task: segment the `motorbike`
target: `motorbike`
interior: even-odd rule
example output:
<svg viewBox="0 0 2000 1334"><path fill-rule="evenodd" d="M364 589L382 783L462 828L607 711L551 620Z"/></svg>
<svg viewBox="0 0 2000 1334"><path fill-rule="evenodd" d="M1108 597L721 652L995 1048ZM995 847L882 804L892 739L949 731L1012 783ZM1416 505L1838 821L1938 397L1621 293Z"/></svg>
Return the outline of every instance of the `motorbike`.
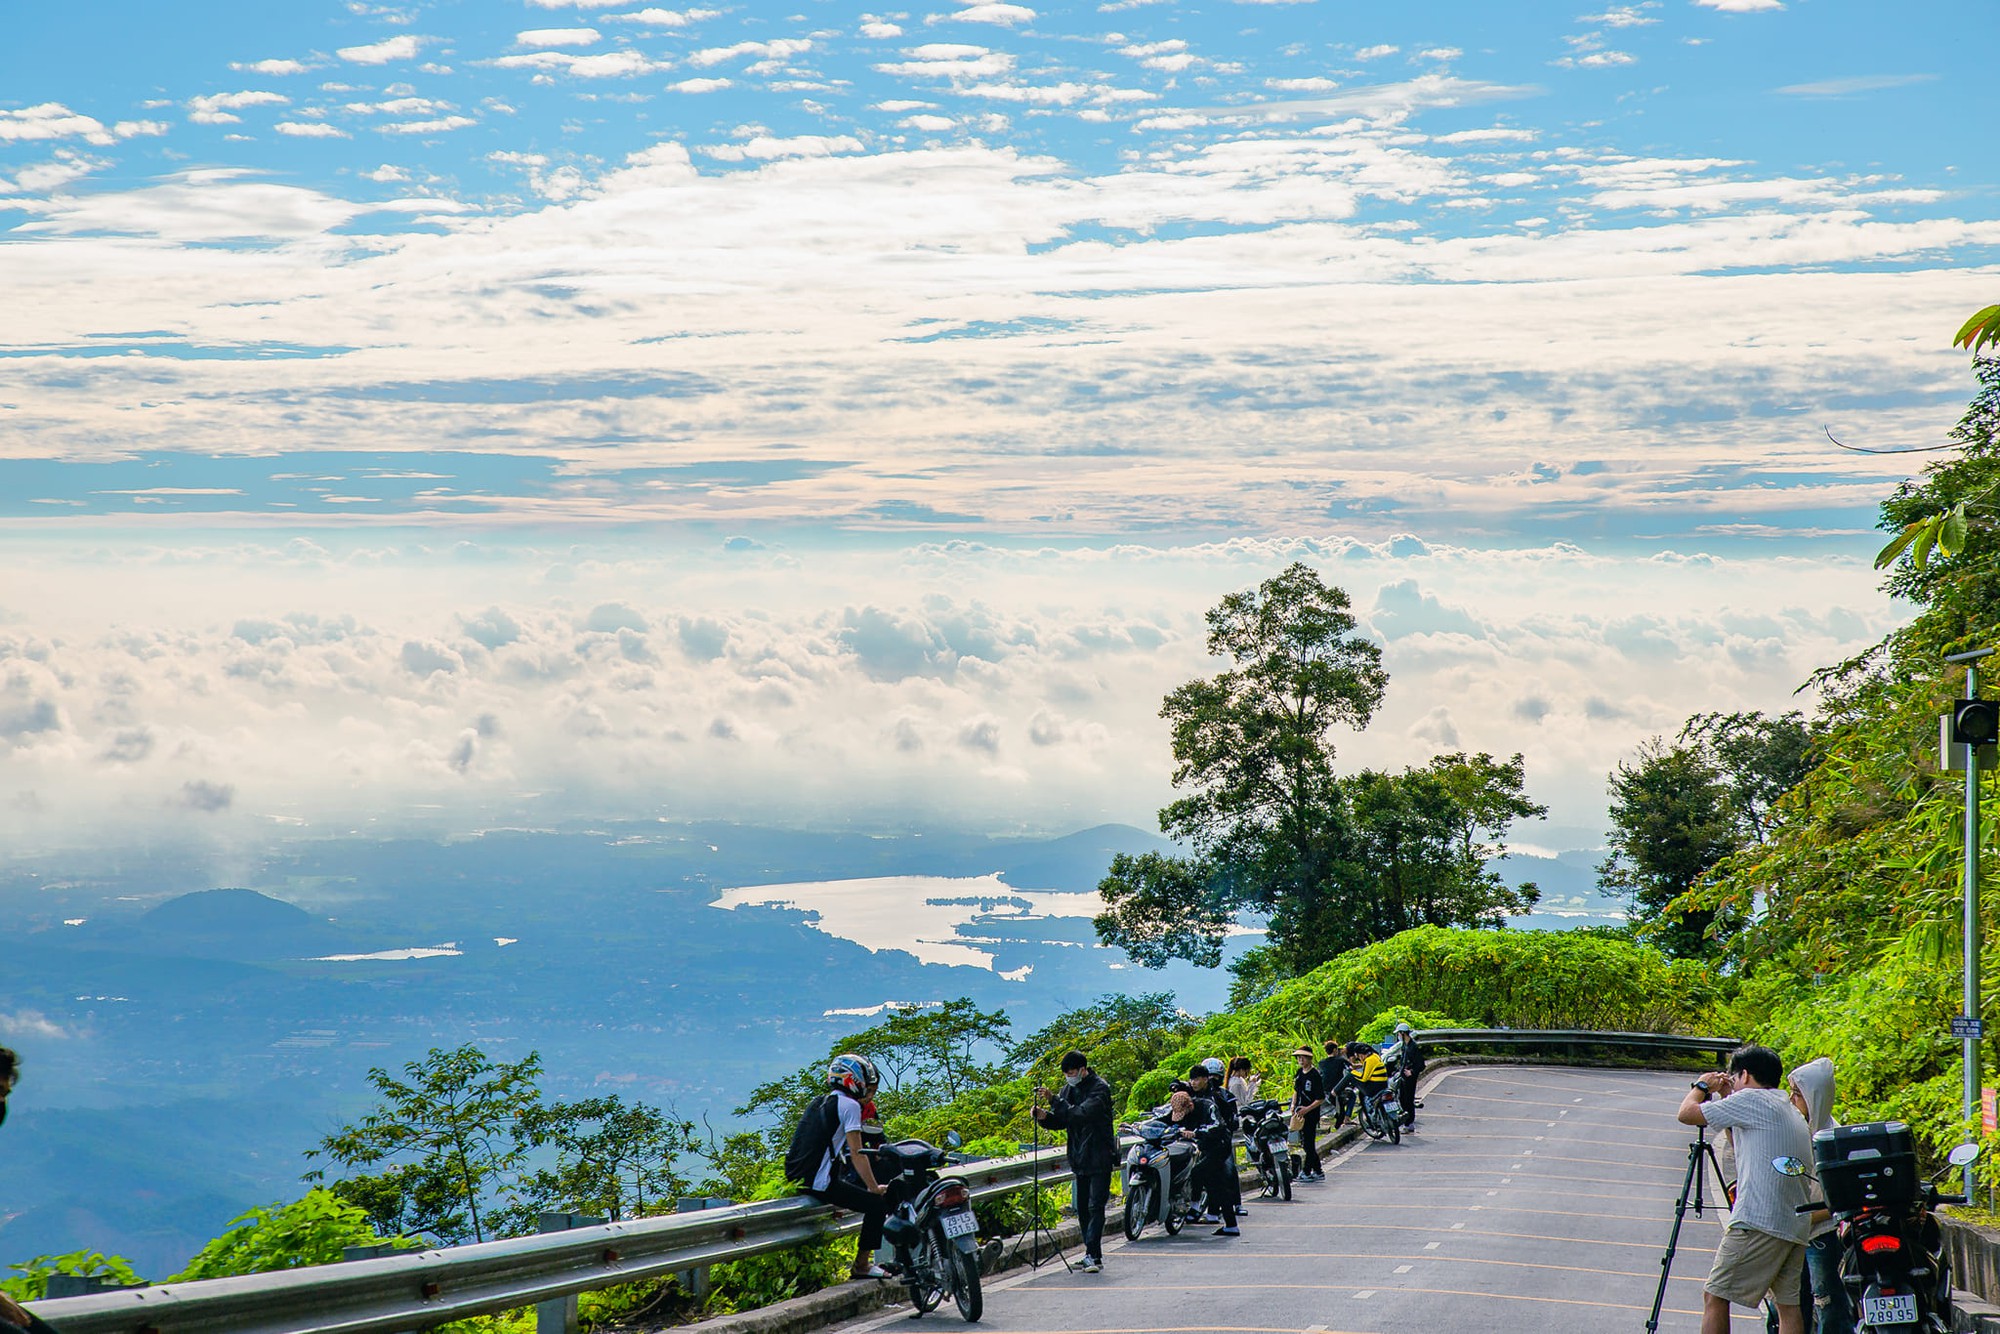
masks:
<svg viewBox="0 0 2000 1334"><path fill-rule="evenodd" d="M1139 1140L1129 1148L1123 1162L1123 1225L1126 1239L1136 1241L1150 1224L1159 1223L1170 1236L1178 1234L1187 1220L1206 1211L1206 1195L1197 1174L1198 1150L1196 1144L1168 1119L1168 1108L1155 1108L1152 1119L1126 1128Z"/></svg>
<svg viewBox="0 0 2000 1334"><path fill-rule="evenodd" d="M1814 1134L1814 1165L1824 1198L1798 1207L1800 1214L1827 1208L1837 1223L1841 1250L1839 1276L1854 1299L1858 1334L1942 1334L1952 1328L1950 1265L1933 1211L1942 1204L1964 1204L1965 1197L1941 1192L1937 1184L1945 1173L1975 1161L1982 1151L1978 1143L1961 1144L1948 1155L1947 1166L1927 1182L1917 1179L1913 1144L1907 1126L1891 1121L1836 1127ZM1810 1177L1815 1174L1798 1158L1774 1158L1771 1165L1784 1176Z"/></svg>
<svg viewBox="0 0 2000 1334"><path fill-rule="evenodd" d="M1277 1099L1253 1100L1241 1109L1240 1125L1252 1160L1259 1172L1261 1186L1260 1193L1264 1198L1292 1200L1292 1181L1295 1173L1290 1152L1287 1105Z"/></svg>
<svg viewBox="0 0 2000 1334"><path fill-rule="evenodd" d="M1401 1042L1397 1041L1385 1049L1384 1056L1391 1087L1400 1096L1404 1086L1404 1071L1403 1050ZM1414 1081L1408 1098L1403 1100L1400 1119L1402 1128L1407 1130L1415 1128L1416 1111L1422 1107L1422 1101L1414 1096Z"/></svg>
<svg viewBox="0 0 2000 1334"><path fill-rule="evenodd" d="M1362 1129L1372 1138L1379 1141L1386 1138L1390 1144L1400 1144L1403 1109L1398 1097L1396 1084L1393 1077L1380 1093L1362 1092L1359 1097L1359 1116Z"/></svg>
<svg viewBox="0 0 2000 1334"><path fill-rule="evenodd" d="M877 1176L897 1202L884 1224L883 1237L894 1249L896 1272L905 1284L918 1316L938 1307L948 1292L962 1317L969 1323L979 1321L983 1308L976 1225L966 1181L961 1177L941 1174L940 1170L956 1161L951 1153L914 1137L885 1145L871 1152ZM947 1145L953 1150L963 1143L955 1131L947 1135Z"/></svg>

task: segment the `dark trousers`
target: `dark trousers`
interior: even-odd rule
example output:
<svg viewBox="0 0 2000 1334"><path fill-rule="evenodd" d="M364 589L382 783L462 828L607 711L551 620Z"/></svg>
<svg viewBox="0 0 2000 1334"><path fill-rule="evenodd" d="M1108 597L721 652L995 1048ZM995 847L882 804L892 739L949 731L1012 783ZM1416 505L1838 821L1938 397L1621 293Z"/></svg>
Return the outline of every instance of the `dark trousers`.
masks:
<svg viewBox="0 0 2000 1334"><path fill-rule="evenodd" d="M1303 1152L1303 1171L1307 1173L1320 1173L1323 1169L1317 1143L1320 1120L1320 1112L1315 1110L1304 1115L1300 1133Z"/></svg>
<svg viewBox="0 0 2000 1334"><path fill-rule="evenodd" d="M1102 1240L1112 1172L1108 1169L1104 1171L1078 1174L1073 1181L1074 1209L1079 1220L1085 1254L1094 1259L1102 1259Z"/></svg>
<svg viewBox="0 0 2000 1334"><path fill-rule="evenodd" d="M1408 1072L1404 1072L1399 1075L1398 1088L1398 1095L1403 1107L1402 1122L1403 1126L1414 1126L1416 1112L1416 1096L1418 1076Z"/></svg>
<svg viewBox="0 0 2000 1334"><path fill-rule="evenodd" d="M876 1195L857 1183L835 1177L824 1190L815 1190L807 1192L825 1203L861 1214L862 1218L856 1264L861 1265L873 1263L874 1254L881 1244L884 1223L890 1204L887 1195Z"/></svg>

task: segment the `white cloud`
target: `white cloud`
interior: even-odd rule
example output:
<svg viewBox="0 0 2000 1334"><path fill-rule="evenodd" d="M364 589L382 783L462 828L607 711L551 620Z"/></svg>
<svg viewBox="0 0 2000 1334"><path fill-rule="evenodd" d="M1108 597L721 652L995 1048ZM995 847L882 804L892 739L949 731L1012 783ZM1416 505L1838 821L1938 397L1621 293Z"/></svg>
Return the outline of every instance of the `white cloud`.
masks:
<svg viewBox="0 0 2000 1334"><path fill-rule="evenodd" d="M311 67L295 59L283 58L275 58L251 62L231 62L230 66L232 70L271 76L286 76L307 72Z"/></svg>
<svg viewBox="0 0 2000 1334"><path fill-rule="evenodd" d="M1645 11L1658 8L1657 0L1644 0L1643 3L1628 5L1613 5L1601 14L1579 16L1579 21L1615 28L1646 26L1657 24L1660 20L1649 15Z"/></svg>
<svg viewBox="0 0 2000 1334"><path fill-rule="evenodd" d="M741 144L712 145L703 150L708 156L722 160L739 161L745 160L768 161L790 158L810 158L862 152L864 145L852 136L799 136L788 138L758 135Z"/></svg>
<svg viewBox="0 0 2000 1334"><path fill-rule="evenodd" d="M633 49L591 55L579 55L564 51L540 51L496 57L488 63L502 69L528 69L566 74L577 78L627 78L667 68L667 64L652 59Z"/></svg>
<svg viewBox="0 0 2000 1334"><path fill-rule="evenodd" d="M108 160L88 156L68 150L58 150L54 158L41 163L26 165L16 170L11 178L0 174L0 194L46 194L111 165Z"/></svg>
<svg viewBox="0 0 2000 1334"><path fill-rule="evenodd" d="M273 126L274 130L281 134L293 137L312 138L350 138L347 133L327 123L318 121L306 122L280 121Z"/></svg>
<svg viewBox="0 0 2000 1334"><path fill-rule="evenodd" d="M719 16L722 11L709 9L672 10L655 7L650 7L629 13L604 16L607 21L630 22L647 26L667 28L681 28Z"/></svg>
<svg viewBox="0 0 2000 1334"><path fill-rule="evenodd" d="M706 67L727 61L749 57L760 60L783 61L811 50L814 42L808 38L780 38L767 41L743 41L729 46L698 49L688 54L688 63L697 67Z"/></svg>
<svg viewBox="0 0 2000 1334"><path fill-rule="evenodd" d="M1486 128L1461 131L1436 136L1435 142L1449 144L1504 142L1532 142L1538 138L1537 131L1505 127Z"/></svg>
<svg viewBox="0 0 2000 1334"><path fill-rule="evenodd" d="M587 27L533 29L517 32L515 39L517 45L536 47L570 47L591 45L600 41L602 35L598 29Z"/></svg>
<svg viewBox="0 0 2000 1334"><path fill-rule="evenodd" d="M905 127L924 132L941 132L948 131L956 127L957 123L953 118L934 115L913 115L898 123Z"/></svg>
<svg viewBox="0 0 2000 1334"><path fill-rule="evenodd" d="M169 125L165 122L153 120L139 120L137 121L119 121L113 126L112 133L116 139L125 139L142 136L155 137L165 135L169 130Z"/></svg>
<svg viewBox="0 0 2000 1334"><path fill-rule="evenodd" d="M866 19L859 27L860 34L871 39L884 40L902 36L904 31L901 27L894 23L878 19Z"/></svg>
<svg viewBox="0 0 2000 1334"><path fill-rule="evenodd" d="M1440 61L1451 61L1463 57L1463 52L1460 48L1452 47L1436 47L1425 49L1417 53L1417 58Z"/></svg>
<svg viewBox="0 0 2000 1334"><path fill-rule="evenodd" d="M215 124L238 123L241 119L233 111L259 106L289 104L290 98L274 92L259 90L248 90L239 92L204 95L191 98L187 103L190 113L189 119L195 123Z"/></svg>
<svg viewBox="0 0 2000 1334"><path fill-rule="evenodd" d="M95 118L72 111L60 103L48 102L13 111L0 110L0 142L44 141L67 138L81 138L92 144L105 145L115 142L115 134Z"/></svg>
<svg viewBox="0 0 2000 1334"><path fill-rule="evenodd" d="M1366 61L1384 58L1398 53L1401 48L1395 45L1381 44L1358 49L1354 54L1354 59Z"/></svg>
<svg viewBox="0 0 2000 1334"><path fill-rule="evenodd" d="M398 61L413 59L418 56L424 46L438 39L411 34L400 34L375 43L338 48L335 54L341 59L350 63L366 65L380 65Z"/></svg>
<svg viewBox="0 0 2000 1334"><path fill-rule="evenodd" d="M1036 17L1036 11L1024 6L992 0L981 0L957 11L938 16L947 21L976 22L1011 27L1033 22Z"/></svg>
<svg viewBox="0 0 2000 1334"><path fill-rule="evenodd" d="M390 164L382 164L372 171L361 173L365 178L379 182L406 182L412 178L406 169Z"/></svg>
<svg viewBox="0 0 2000 1334"><path fill-rule="evenodd" d="M1786 8L1780 0L1692 0L1696 5L1727 13L1744 13L1778 11Z"/></svg>
<svg viewBox="0 0 2000 1334"><path fill-rule="evenodd" d="M681 80L667 85L669 90L689 94L701 94L723 90L733 86L733 81L725 77L697 77Z"/></svg>
<svg viewBox="0 0 2000 1334"><path fill-rule="evenodd" d="M1777 92L1783 95L1822 98L1844 97L1862 93L1900 88L1936 81L1936 74L1908 74L1904 75L1874 75L1832 79L1789 85L1778 88Z"/></svg>
<svg viewBox="0 0 2000 1334"><path fill-rule="evenodd" d="M442 117L413 121L389 123L377 127L378 132L386 134L417 135L428 135L449 132L469 127L477 123L475 119L460 115L451 115Z"/></svg>
<svg viewBox="0 0 2000 1334"><path fill-rule="evenodd" d="M1616 50L1598 50L1577 56L1562 57L1550 63L1560 68L1579 69L1595 69L1612 68L1636 63L1636 58L1629 53Z"/></svg>

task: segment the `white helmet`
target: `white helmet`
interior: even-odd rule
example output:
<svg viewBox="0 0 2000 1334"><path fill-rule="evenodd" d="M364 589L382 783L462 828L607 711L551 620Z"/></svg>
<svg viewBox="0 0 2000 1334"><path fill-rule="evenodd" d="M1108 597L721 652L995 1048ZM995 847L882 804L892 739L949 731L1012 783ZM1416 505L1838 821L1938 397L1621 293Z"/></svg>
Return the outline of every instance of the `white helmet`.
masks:
<svg viewBox="0 0 2000 1334"><path fill-rule="evenodd" d="M1394 1032L1398 1034L1412 1034L1414 1030L1407 1020L1396 1024Z"/></svg>
<svg viewBox="0 0 2000 1334"><path fill-rule="evenodd" d="M1220 1081L1224 1074L1224 1066L1220 1058L1211 1057L1204 1060L1202 1064L1209 1074L1212 1080Z"/></svg>

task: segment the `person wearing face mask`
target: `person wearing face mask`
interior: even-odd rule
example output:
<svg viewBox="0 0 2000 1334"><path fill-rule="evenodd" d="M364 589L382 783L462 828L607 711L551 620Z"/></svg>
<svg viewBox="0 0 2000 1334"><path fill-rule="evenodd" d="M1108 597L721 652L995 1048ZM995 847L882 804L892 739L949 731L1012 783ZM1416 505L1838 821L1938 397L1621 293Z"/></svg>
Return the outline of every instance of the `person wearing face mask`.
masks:
<svg viewBox="0 0 2000 1334"><path fill-rule="evenodd" d="M1094 1273L1102 1270L1102 1239L1111 1178L1118 1164L1118 1147L1113 1119L1113 1096L1109 1084L1090 1068L1086 1054L1072 1049L1060 1060L1064 1086L1053 1094L1045 1087L1037 1089L1038 1100L1048 1104L1034 1108L1033 1115L1045 1127L1067 1130L1066 1153L1074 1178L1074 1200L1085 1252L1082 1272Z"/></svg>

